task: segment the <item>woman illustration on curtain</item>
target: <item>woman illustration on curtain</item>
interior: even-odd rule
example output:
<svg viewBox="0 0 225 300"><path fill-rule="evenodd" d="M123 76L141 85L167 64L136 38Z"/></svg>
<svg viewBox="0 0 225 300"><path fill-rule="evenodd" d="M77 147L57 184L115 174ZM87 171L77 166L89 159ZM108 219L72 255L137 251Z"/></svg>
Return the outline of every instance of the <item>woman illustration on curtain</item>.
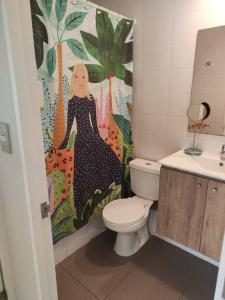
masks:
<svg viewBox="0 0 225 300"><path fill-rule="evenodd" d="M95 100L88 90L88 80L89 82L87 67L83 64L77 64L73 69L70 88L70 98L68 106L67 128L65 137L60 147L61 149L66 148L69 139L72 126L75 118L76 118L77 130L74 147L75 152L74 163L74 202L77 218L77 225L76 227L82 224L82 213L85 206L85 195L93 195L97 190L101 192L108 190L111 183L120 184L121 182L121 164L118 158L109 145L104 142L100 136L97 125Z"/></svg>

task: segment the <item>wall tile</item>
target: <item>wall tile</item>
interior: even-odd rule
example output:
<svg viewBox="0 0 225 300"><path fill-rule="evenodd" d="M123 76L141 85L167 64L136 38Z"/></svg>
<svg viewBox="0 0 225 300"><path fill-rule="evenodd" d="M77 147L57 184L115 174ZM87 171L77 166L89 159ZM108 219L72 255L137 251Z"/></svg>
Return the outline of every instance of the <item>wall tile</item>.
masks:
<svg viewBox="0 0 225 300"><path fill-rule="evenodd" d="M151 93L149 92L158 93L163 93L167 92L168 94L169 78L169 71L167 70L153 71L147 72L147 69L146 71L146 76L143 80L142 85L143 83L143 97L144 95L148 95Z"/></svg>
<svg viewBox="0 0 225 300"><path fill-rule="evenodd" d="M195 54L196 41L195 40L193 41L178 43L172 45L171 54L171 69L184 68L193 68L194 64Z"/></svg>
<svg viewBox="0 0 225 300"><path fill-rule="evenodd" d="M169 117L186 117L188 106L189 108L190 102L190 94L170 94L169 96L168 103L168 107L167 112Z"/></svg>
<svg viewBox="0 0 225 300"><path fill-rule="evenodd" d="M184 147L183 146L186 138L188 122L187 118L183 117L167 117L166 127L166 131L165 136L166 146L168 153L172 153L179 150Z"/></svg>
<svg viewBox="0 0 225 300"><path fill-rule="evenodd" d="M174 19L173 30L173 43L184 42L196 40L198 30L201 26L202 18L202 16L200 12L193 12L195 13L191 13L184 15L175 17Z"/></svg>
<svg viewBox="0 0 225 300"><path fill-rule="evenodd" d="M143 21L143 47L147 47L157 45L166 45L171 44L172 36L172 18L166 18L164 19L156 21L144 20Z"/></svg>
<svg viewBox="0 0 225 300"><path fill-rule="evenodd" d="M156 1L144 1L143 8L143 18L148 20L149 19L161 19L165 18L172 17L173 13L173 0L158 0Z"/></svg>
<svg viewBox="0 0 225 300"><path fill-rule="evenodd" d="M143 133L144 134L158 136L162 136L165 134L166 122L166 116L159 116L144 114L141 121L141 126Z"/></svg>
<svg viewBox="0 0 225 300"><path fill-rule="evenodd" d="M155 46L147 47L143 49L143 53L144 69L153 70L169 69L170 68L171 50L171 46L169 45L162 45L158 46Z"/></svg>
<svg viewBox="0 0 225 300"><path fill-rule="evenodd" d="M148 113L154 115L165 116L167 113L168 93L169 92L161 93L159 92L161 91L153 92L150 91L146 96L142 98L142 112Z"/></svg>
<svg viewBox="0 0 225 300"><path fill-rule="evenodd" d="M169 154L168 153L165 146L166 146L165 141L165 136L155 135L151 135L145 134L143 135L142 136L142 142L140 145L140 147L137 152L139 156L150 160L157 161Z"/></svg>
<svg viewBox="0 0 225 300"><path fill-rule="evenodd" d="M169 93L172 94L186 93L190 94L191 93L192 79L193 73L193 69L174 69L176 70L172 70L170 74L169 89Z"/></svg>
<svg viewBox="0 0 225 300"><path fill-rule="evenodd" d="M174 10L173 8L174 16L176 16L183 15L198 11L200 11L202 9L202 5L201 1L197 0L174 0Z"/></svg>

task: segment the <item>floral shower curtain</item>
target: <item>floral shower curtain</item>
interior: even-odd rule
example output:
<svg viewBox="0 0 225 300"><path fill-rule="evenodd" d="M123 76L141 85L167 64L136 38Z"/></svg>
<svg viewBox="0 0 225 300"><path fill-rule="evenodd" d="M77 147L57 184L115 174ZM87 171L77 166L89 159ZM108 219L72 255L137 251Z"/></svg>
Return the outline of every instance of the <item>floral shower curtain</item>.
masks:
<svg viewBox="0 0 225 300"><path fill-rule="evenodd" d="M132 159L133 151L130 117L128 107L132 100L133 40L133 21L99 7L88 1L52 0L31 0L31 10L35 53L37 68L37 76L43 92L43 99L41 99L41 118L45 156L53 237L54 243L77 230L101 214L105 205L115 199L129 196L131 192L128 163Z"/></svg>

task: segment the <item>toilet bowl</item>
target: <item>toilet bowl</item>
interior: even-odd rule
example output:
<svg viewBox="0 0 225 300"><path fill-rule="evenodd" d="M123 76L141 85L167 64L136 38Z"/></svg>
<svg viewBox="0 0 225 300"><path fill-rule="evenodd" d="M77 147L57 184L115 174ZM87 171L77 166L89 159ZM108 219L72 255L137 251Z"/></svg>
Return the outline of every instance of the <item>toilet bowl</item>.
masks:
<svg viewBox="0 0 225 300"><path fill-rule="evenodd" d="M136 196L129 198L115 200L106 205L103 211L103 220L106 227L111 230L117 232L116 241L114 247L114 251L121 256L130 256L136 253L147 241L149 237L147 223L149 214L149 210L155 200L156 202L158 198L160 164L155 162L152 162L141 159L136 159L130 162L131 180L131 187Z"/></svg>

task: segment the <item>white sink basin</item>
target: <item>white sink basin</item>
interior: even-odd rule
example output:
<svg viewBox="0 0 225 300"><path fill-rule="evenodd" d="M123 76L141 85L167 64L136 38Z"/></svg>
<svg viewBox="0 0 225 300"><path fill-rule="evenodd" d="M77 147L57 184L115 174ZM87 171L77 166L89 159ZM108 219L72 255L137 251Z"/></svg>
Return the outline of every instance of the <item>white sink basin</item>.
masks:
<svg viewBox="0 0 225 300"><path fill-rule="evenodd" d="M197 174L225 181L225 161L221 161L219 155L215 155L207 153L204 153L200 156L191 156L186 154L181 150L159 161L162 165L166 166L180 170L186 171Z"/></svg>

